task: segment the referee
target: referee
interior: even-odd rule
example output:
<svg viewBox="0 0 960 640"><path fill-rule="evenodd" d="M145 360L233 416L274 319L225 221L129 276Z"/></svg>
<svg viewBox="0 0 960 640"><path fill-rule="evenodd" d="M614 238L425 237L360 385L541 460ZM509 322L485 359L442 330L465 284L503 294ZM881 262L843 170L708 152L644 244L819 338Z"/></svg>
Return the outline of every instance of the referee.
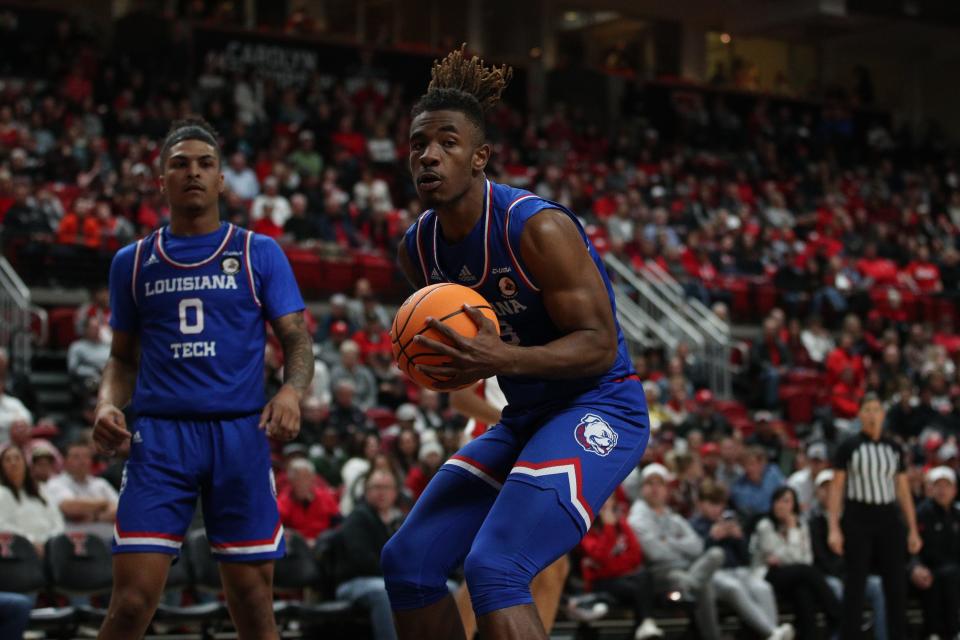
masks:
<svg viewBox="0 0 960 640"><path fill-rule="evenodd" d="M835 455L834 474L829 500L829 546L836 553L845 557L846 576L844 580L842 638L848 640L860 638L866 577L871 573L879 574L883 580L889 639L906 638L906 573L907 549L911 554L918 553L922 543L917 529L914 507L906 475L903 453L898 443L888 436L883 435L884 409L877 395L868 392L862 399L859 412L862 431L841 443Z"/></svg>

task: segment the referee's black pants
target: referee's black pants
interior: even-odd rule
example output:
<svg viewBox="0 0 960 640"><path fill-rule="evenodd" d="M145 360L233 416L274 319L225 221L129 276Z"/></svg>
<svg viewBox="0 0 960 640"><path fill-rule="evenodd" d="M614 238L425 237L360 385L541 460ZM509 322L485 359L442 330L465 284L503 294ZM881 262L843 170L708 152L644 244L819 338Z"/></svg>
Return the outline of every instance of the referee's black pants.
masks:
<svg viewBox="0 0 960 640"><path fill-rule="evenodd" d="M844 555L846 570L844 582L842 636L843 640L853 640L861 638L862 615L864 606L865 586L868 574L874 573L882 577L888 628L888 636L891 640L906 637L906 563L907 559L906 530L896 505L858 505L847 502L841 524L844 537Z"/></svg>

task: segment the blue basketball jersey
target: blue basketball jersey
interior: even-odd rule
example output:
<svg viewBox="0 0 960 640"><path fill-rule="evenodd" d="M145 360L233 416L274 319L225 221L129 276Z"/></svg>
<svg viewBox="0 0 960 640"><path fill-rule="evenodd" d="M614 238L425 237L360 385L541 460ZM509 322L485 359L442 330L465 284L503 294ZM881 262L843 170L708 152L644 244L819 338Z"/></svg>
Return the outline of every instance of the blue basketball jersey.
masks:
<svg viewBox="0 0 960 640"><path fill-rule="evenodd" d="M563 206L543 199L532 193L487 180L483 214L466 239L451 245L443 239L440 217L432 210L425 211L405 234L405 247L414 267L421 270L425 283L452 282L475 289L493 306L499 321L502 340L512 345L537 346L551 342L562 335L546 312L539 289L525 268L520 249L520 240L526 221L544 209L557 209L569 215L576 225L605 285L616 323L616 308L613 290L600 256L590 242L575 215ZM626 378L634 373L623 335L617 322L618 351L615 362L607 372L599 376L556 380L497 376L508 402L504 416L566 402L606 381Z"/></svg>
<svg viewBox="0 0 960 640"><path fill-rule="evenodd" d="M257 412L264 406L264 372L265 322L305 308L288 261L274 240L225 223L214 233L188 237L172 236L167 226L117 252L110 272L111 324L115 330L137 334L140 342L140 361L132 407L138 414L181 418L226 416Z"/></svg>

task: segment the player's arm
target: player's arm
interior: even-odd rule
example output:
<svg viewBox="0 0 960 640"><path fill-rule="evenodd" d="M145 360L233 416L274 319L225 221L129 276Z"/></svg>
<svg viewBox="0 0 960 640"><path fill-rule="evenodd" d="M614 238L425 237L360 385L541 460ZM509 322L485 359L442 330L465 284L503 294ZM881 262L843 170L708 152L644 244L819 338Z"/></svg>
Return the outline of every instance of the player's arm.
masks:
<svg viewBox="0 0 960 640"><path fill-rule="evenodd" d="M500 340L493 324L476 309L464 308L480 329L475 339L466 339L434 319L430 325L446 336L452 347L420 335L414 338L436 352L451 356L452 365L444 367L418 366L421 370L449 380L438 388L454 387L494 375L519 376L554 379L595 376L606 372L615 361L617 346L616 327L610 302L602 279L574 222L563 212L547 208L528 220L521 237L521 252L528 271L540 288L543 302L550 317L563 336L542 346L522 347L507 345Z"/></svg>
<svg viewBox="0 0 960 640"><path fill-rule="evenodd" d="M115 329L113 332L110 356L103 372L98 395L93 434L95 445L101 453L111 454L123 445L130 436L122 409L128 405L133 394L137 373L139 350L139 341L136 334Z"/></svg>
<svg viewBox="0 0 960 640"><path fill-rule="evenodd" d="M476 385L467 388L451 391L449 395L451 408L465 416L487 424L495 424L500 421L501 412L483 398L476 393Z"/></svg>
<svg viewBox="0 0 960 640"><path fill-rule="evenodd" d="M403 273L412 286L418 289L424 287L426 283L423 280L422 273L415 268L407 251L405 239L401 239L398 246L397 253L397 263Z"/></svg>
<svg viewBox="0 0 960 640"><path fill-rule="evenodd" d="M284 441L291 440L297 436L300 426L300 401L308 389L313 378L314 370L314 359L311 338L306 328L302 311L296 311L277 318L270 322L274 332L281 344L284 356L283 384L278 392L263 410L260 421L261 428L266 428L268 435Z"/></svg>

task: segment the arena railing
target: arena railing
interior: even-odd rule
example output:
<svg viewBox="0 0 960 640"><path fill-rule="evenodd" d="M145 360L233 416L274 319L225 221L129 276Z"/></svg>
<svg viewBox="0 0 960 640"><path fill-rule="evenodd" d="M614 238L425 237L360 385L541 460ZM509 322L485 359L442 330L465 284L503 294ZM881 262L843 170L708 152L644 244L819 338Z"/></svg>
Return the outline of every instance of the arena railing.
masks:
<svg viewBox="0 0 960 640"><path fill-rule="evenodd" d="M729 326L701 303L684 297L682 288L670 275L658 267L638 273L608 252L603 259L622 287L616 303L625 311L630 308L641 309L657 328L656 335L668 334L672 339L661 341L672 352L681 341L688 344L692 353L703 365L709 386L719 396L725 398L730 397L732 390L730 363L731 338Z"/></svg>
<svg viewBox="0 0 960 640"><path fill-rule="evenodd" d="M32 353L31 312L30 291L6 259L0 255L0 345L8 349L10 357L10 365L15 375L27 375L30 370Z"/></svg>

